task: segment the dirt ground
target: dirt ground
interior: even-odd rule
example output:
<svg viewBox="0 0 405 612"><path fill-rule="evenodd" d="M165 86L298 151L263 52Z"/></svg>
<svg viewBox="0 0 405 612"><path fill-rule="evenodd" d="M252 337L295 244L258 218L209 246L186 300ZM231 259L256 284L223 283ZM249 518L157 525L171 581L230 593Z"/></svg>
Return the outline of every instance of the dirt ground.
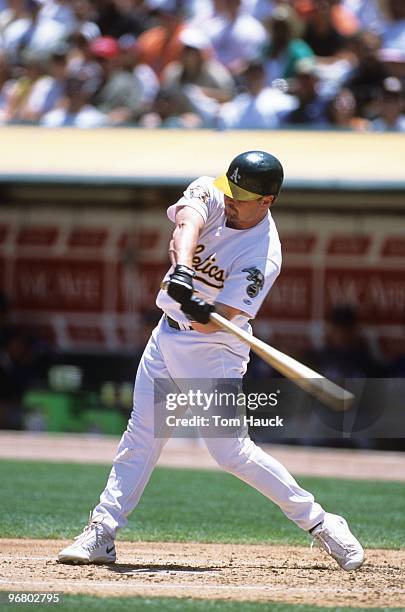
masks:
<svg viewBox="0 0 405 612"><path fill-rule="evenodd" d="M102 596L164 596L235 600L272 601L320 606L389 607L405 608L405 550L371 550L366 552L366 562L359 571L344 573L325 552L307 547L150 542L117 542L118 563L106 566L70 566L56 563L57 554L66 542L50 540L21 540L1 539L0 544L0 590L70 593L84 593ZM405 480L405 454L384 452L311 449L281 446L265 448L281 461L295 474L328 475L338 477ZM56 461L111 462L117 442L115 438L0 432L0 458L39 459ZM159 465L213 469L214 465L205 449L196 441L173 440L167 445Z"/></svg>
<svg viewBox="0 0 405 612"><path fill-rule="evenodd" d="M378 550L368 551L366 562L360 570L350 573L342 572L322 550L298 547L258 545L251 546L186 543L117 542L118 563L112 565L96 566L72 566L59 564L56 560L57 551L66 543L61 541L17 540L1 540L0 571L0 590L66 593L84 593L102 596L167 596L212 599L271 601L330 606L375 607L405 607L405 551L390 551Z"/></svg>

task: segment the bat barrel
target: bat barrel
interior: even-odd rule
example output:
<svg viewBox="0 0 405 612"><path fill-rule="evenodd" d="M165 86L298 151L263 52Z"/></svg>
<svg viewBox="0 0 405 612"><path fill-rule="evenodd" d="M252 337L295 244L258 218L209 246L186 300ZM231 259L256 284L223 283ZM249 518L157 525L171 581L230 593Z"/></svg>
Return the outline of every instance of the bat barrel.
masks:
<svg viewBox="0 0 405 612"><path fill-rule="evenodd" d="M241 329L229 320L215 312L210 315L211 321L215 322L219 327L228 331L249 345L254 352L278 371L287 378L334 410L339 411L344 411L349 409L352 405L355 398L353 394L339 386L325 377L291 357L258 339L244 330Z"/></svg>

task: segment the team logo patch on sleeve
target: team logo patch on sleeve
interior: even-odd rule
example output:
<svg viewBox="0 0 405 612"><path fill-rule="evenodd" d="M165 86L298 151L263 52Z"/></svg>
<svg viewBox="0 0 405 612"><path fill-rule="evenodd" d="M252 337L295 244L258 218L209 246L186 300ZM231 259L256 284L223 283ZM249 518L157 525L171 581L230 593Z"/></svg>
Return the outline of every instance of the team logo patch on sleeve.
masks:
<svg viewBox="0 0 405 612"><path fill-rule="evenodd" d="M264 285L264 276L262 272L258 268L254 267L249 267L251 268L246 268L241 271L249 273L246 278L251 283L247 286L246 291L250 298L253 298L257 296L260 290L262 290Z"/></svg>
<svg viewBox="0 0 405 612"><path fill-rule="evenodd" d="M201 200L204 204L208 204L210 197L209 191L202 185L198 185L189 189L189 197L193 199L197 199Z"/></svg>

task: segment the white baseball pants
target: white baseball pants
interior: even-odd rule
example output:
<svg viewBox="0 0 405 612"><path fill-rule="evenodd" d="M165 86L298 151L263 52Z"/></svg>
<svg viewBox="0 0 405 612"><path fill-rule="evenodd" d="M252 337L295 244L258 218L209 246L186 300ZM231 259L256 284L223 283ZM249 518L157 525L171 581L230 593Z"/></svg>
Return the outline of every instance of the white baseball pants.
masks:
<svg viewBox="0 0 405 612"><path fill-rule="evenodd" d="M154 424L154 379L198 379L241 378L245 372L249 357L249 350L247 346L226 332L219 331L212 334L201 334L192 330L180 331L170 328L164 316L154 331L146 347L138 369L135 383L133 410L126 430L121 439L106 486L93 513L104 515L104 524L115 537L116 530L127 525L127 517L137 505L167 439L156 438ZM322 521L325 513L321 506L315 502L312 494L300 487L284 466L257 446L247 435L232 437L206 437L205 442L210 453L221 468L233 474L259 491L280 507L286 516L304 530L309 530ZM199 432L204 436L204 429Z"/></svg>

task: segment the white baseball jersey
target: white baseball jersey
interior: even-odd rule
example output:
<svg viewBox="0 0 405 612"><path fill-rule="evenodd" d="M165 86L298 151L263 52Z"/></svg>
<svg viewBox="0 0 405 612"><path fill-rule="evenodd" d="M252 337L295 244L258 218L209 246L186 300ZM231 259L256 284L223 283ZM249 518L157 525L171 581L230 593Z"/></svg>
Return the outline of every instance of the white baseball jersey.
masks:
<svg viewBox="0 0 405 612"><path fill-rule="evenodd" d="M195 271L194 286L199 296L210 303L218 302L245 312L246 316L240 315L232 320L241 327L250 319L255 317L263 301L278 275L281 267L281 246L276 226L270 212L260 223L250 229L240 230L227 227L223 193L214 186L212 177L203 176L192 182L177 203L169 207L167 213L170 220L174 222L177 207L187 205L198 211L206 222L201 232L193 261L193 267ZM180 309L180 305L162 290L158 293L156 304L169 316L180 323L188 323L187 317ZM163 279L168 281L173 269L172 266Z"/></svg>
<svg viewBox="0 0 405 612"><path fill-rule="evenodd" d="M156 381L170 381L176 392L188 387L190 381L198 381L198 386L205 390L217 386L219 380L241 379L246 370L249 354L249 347L233 335L221 330L212 334L203 334L194 330L182 331L171 328L166 318L162 317L146 347L137 371L134 393L134 405L129 424L121 440L106 487L92 515L103 515L103 524L114 537L116 530L127 525L127 517L138 503L167 438L157 434L156 423L164 404L157 399ZM201 296L210 302L217 301L244 311L246 316L237 317L235 322L249 330L248 319L254 317L280 270L281 260L280 244L277 231L270 213L256 226L247 230L237 230L226 227L223 194L213 186L213 178L201 177L189 186L180 200L168 209L168 217L174 222L177 205L191 206L201 214L205 222L194 257L195 286ZM220 430L213 435L201 427L201 433L211 454L222 467L252 486L278 505L287 516L303 529L309 530L323 521L325 512L310 493L301 488L291 475L280 463L254 444L247 434L247 429L232 436L223 436ZM161 290L157 298L157 305L171 317L181 323L189 323L178 304ZM173 271L171 267L165 278Z"/></svg>

